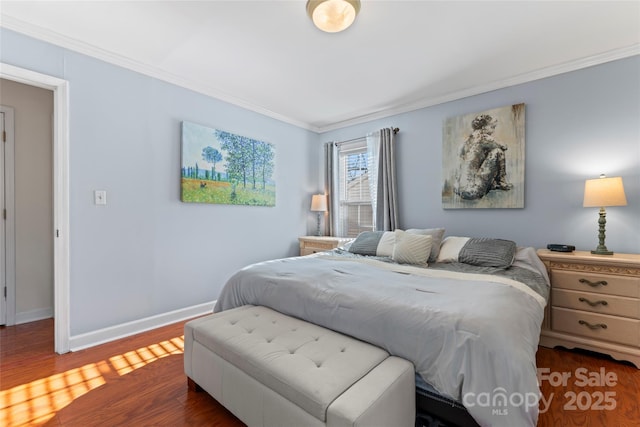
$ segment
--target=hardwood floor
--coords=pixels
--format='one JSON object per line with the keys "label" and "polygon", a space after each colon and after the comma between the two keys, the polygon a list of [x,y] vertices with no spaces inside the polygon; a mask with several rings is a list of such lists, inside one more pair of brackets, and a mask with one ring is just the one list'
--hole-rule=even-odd
{"label": "hardwood floor", "polygon": [[[189,391],[183,371],[183,322],[84,350],[57,356],[53,350],[53,319],[0,329],[0,426],[137,426],[243,426],[243,424],[207,394]],[[541,413],[538,426],[640,427],[640,371],[632,366],[580,352],[540,348],[537,355],[538,369],[548,369],[549,379],[542,380],[542,395],[550,402],[549,409]],[[610,385],[580,386],[582,379],[603,372]],[[572,375],[564,383],[557,381],[563,373]],[[598,402],[603,409],[588,409]]]}
{"label": "hardwood floor", "polygon": [[54,354],[53,337],[53,319],[0,329],[0,426],[110,426],[240,426],[244,425],[206,393],[188,391],[183,369],[183,322],[84,350],[61,355]]}
{"label": "hardwood floor", "polygon": [[[542,369],[548,368],[547,379],[543,379],[541,388],[543,399],[551,402],[546,413],[544,408],[545,404],[541,402],[541,412],[538,423],[539,427],[583,426],[596,427],[640,427],[640,370],[628,362],[617,362],[606,356],[579,350],[551,349],[540,347],[537,353],[537,364],[539,374]],[[564,373],[566,380],[560,378]]]}

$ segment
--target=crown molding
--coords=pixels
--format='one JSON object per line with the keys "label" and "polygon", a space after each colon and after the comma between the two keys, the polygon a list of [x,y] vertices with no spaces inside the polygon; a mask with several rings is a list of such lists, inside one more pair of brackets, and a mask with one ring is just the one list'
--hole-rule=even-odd
{"label": "crown molding", "polygon": [[318,129],[304,122],[299,121],[233,96],[210,86],[181,77],[158,68],[117,54],[85,42],[70,38],[61,34],[0,13],[0,26],[5,28],[57,46],[61,47],[140,73],[211,97],[274,119],[305,129],[318,132]]}
{"label": "crown molding", "polygon": [[392,108],[384,109],[347,120],[324,126],[318,126],[318,132],[322,133],[374,120],[381,119],[400,114],[457,100],[493,91],[550,77],[633,56],[640,55],[640,43],[630,46],[583,58],[548,67],[543,68],[506,79],[499,80],[483,85],[473,87],[443,95],[438,97],[426,98],[414,103],[405,104]]}
{"label": "crown molding", "polygon": [[422,99],[416,102],[399,105],[364,114],[353,118],[326,125],[321,125],[304,122],[283,115],[236,97],[204,84],[189,80],[149,65],[125,57],[84,42],[73,39],[52,31],[6,15],[0,15],[0,26],[43,41],[146,75],[217,99],[245,109],[319,134],[351,126],[457,100],[476,95],[574,71],[628,57],[640,55],[640,43],[591,56],[540,69],[508,78],[446,94],[441,96]]}

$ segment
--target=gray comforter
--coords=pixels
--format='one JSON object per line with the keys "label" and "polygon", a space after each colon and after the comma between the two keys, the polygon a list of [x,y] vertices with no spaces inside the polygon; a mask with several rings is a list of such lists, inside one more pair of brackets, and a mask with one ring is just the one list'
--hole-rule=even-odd
{"label": "gray comforter", "polygon": [[266,306],[281,312],[349,335],[383,348],[392,354],[413,362],[418,373],[440,393],[461,402],[481,426],[536,426],[540,391],[537,383],[535,358],[548,288],[546,274],[533,249],[527,247],[520,257],[520,263],[529,276],[529,284],[493,274],[442,270],[442,268],[418,268],[359,257],[342,257],[335,253],[275,260],[251,265],[237,272],[226,284],[214,308],[217,312],[248,304]]}

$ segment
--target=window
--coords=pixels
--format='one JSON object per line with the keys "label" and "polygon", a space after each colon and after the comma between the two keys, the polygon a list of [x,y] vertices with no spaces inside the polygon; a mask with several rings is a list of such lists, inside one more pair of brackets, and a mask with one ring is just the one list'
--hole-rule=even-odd
{"label": "window", "polygon": [[369,173],[367,163],[367,153],[366,140],[363,139],[352,143],[346,143],[340,146],[338,157],[338,189],[339,205],[338,232],[340,236],[356,237],[361,231],[373,231],[373,216],[369,182]]}

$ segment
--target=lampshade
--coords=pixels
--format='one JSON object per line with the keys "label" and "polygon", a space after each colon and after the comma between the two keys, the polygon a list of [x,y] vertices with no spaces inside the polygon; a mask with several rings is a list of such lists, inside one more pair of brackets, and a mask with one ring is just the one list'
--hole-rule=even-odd
{"label": "lampshade", "polygon": [[349,27],[354,21],[360,9],[360,0],[308,0],[306,6],[308,15],[312,20],[317,28],[323,31],[332,33],[342,31]]}
{"label": "lampshade", "polygon": [[585,182],[583,207],[598,207],[619,206],[623,206],[627,205],[626,197],[624,191],[623,182],[621,177],[614,177],[608,178],[601,174],[600,178],[587,180]]}
{"label": "lampshade", "polygon": [[318,212],[323,212],[327,211],[327,200],[325,195],[323,194],[317,194],[312,196],[311,209],[309,210],[313,211]]}

